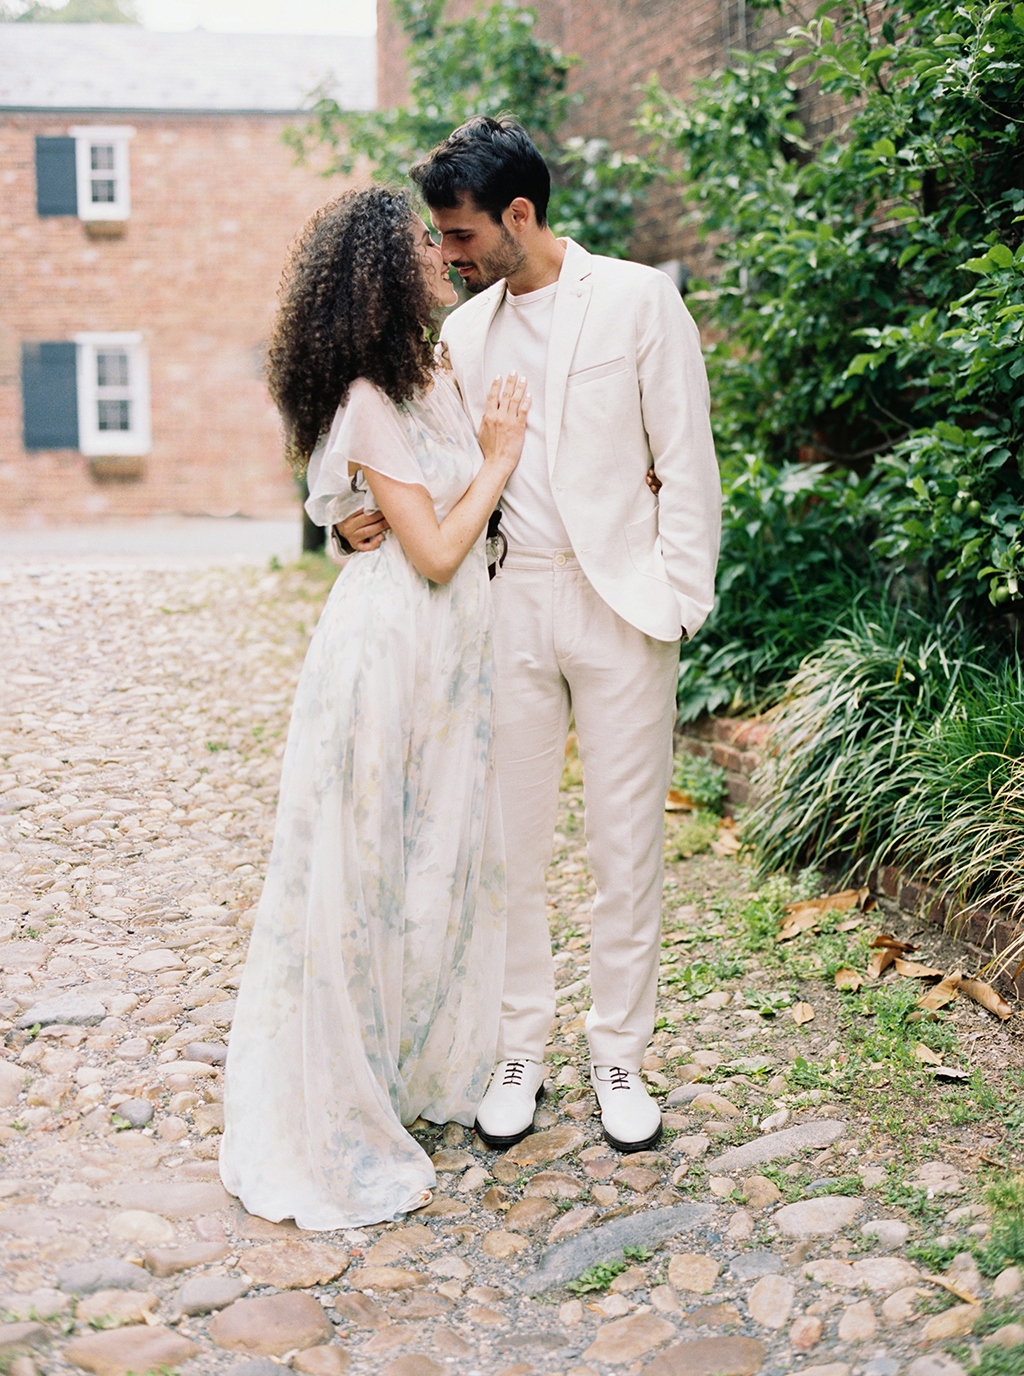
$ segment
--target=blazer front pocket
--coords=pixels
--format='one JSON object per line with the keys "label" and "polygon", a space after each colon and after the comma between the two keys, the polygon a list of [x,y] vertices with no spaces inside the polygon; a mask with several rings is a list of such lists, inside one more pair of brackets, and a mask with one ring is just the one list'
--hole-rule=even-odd
{"label": "blazer front pocket", "polygon": [[599,380],[626,371],[627,363],[624,356],[573,371],[568,374],[567,381],[567,386],[575,386]]}
{"label": "blazer front pocket", "polygon": [[647,576],[655,577],[662,581],[667,581],[660,552],[658,517],[658,509],[656,506],[652,511],[640,518],[627,523],[625,527],[625,535],[631,561],[637,570]]}

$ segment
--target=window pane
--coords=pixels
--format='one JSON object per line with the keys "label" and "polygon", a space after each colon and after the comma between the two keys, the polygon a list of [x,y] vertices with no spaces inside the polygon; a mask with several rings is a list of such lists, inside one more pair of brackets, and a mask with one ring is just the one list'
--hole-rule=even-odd
{"label": "window pane", "polygon": [[91,170],[99,170],[110,171],[114,170],[114,145],[92,145],[90,150],[91,162]]}
{"label": "window pane", "polygon": [[115,182],[111,180],[101,180],[91,179],[91,200],[93,204],[110,203],[115,202]]}
{"label": "window pane", "polygon": [[96,355],[97,367],[97,385],[101,387],[127,387],[129,383],[128,353],[122,350],[110,351],[99,350]]}
{"label": "window pane", "polygon": [[130,431],[130,402],[126,400],[99,400],[97,404],[98,424],[99,431]]}

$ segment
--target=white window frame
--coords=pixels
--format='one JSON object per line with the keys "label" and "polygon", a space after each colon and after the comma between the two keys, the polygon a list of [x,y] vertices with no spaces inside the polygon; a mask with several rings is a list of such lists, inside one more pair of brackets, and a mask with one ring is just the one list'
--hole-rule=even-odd
{"label": "white window frame", "polygon": [[[129,219],[130,213],[129,144],[136,131],[131,126],[72,126],[69,132],[76,142],[76,170],[78,217],[82,220],[105,221]],[[91,165],[93,147],[110,145],[114,151],[114,165],[108,175],[95,178],[114,181],[114,197],[112,201],[92,202],[92,184],[95,174]]]}
{"label": "white window frame", "polygon": [[[141,455],[151,452],[151,428],[148,356],[141,332],[91,332],[76,335],[77,362],[76,366],[79,427],[79,450],[84,456]],[[128,386],[100,387],[98,377],[98,355],[105,350],[120,350],[126,354],[128,363]],[[127,400],[130,404],[131,427],[126,430],[103,430],[99,422],[99,402],[103,400]]]}

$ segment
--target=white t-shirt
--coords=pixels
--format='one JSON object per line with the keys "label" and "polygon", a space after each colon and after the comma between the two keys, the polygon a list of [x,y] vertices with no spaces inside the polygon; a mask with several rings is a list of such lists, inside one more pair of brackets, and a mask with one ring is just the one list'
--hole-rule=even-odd
{"label": "white t-shirt", "polygon": [[545,380],[557,282],[517,297],[507,292],[491,323],[485,347],[485,364],[488,376],[506,375],[513,371],[525,378],[532,399],[521,460],[506,484],[502,498],[502,529],[510,546],[550,549],[570,549],[570,540],[556,508],[549,476],[545,424]]}

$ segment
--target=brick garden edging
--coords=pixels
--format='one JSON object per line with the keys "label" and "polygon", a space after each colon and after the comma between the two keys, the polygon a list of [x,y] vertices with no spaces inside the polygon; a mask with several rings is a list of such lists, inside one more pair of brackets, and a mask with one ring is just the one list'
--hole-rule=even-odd
{"label": "brick garden edging", "polygon": [[760,763],[762,748],[770,730],[768,723],[758,718],[745,719],[705,716],[676,730],[676,746],[699,758],[708,759],[725,770],[728,789],[727,811],[730,815],[750,802],[751,794],[750,779]]}
{"label": "brick garden edging", "polygon": [[[954,895],[922,882],[896,866],[886,865],[872,870],[865,879],[874,892],[894,902],[905,913],[943,928],[959,939],[970,943],[995,958],[1024,934],[1024,921],[995,908],[960,905]],[[752,801],[752,777],[759,765],[771,728],[765,720],[705,716],[676,730],[676,749],[710,760],[725,770],[728,789],[727,814],[732,815]],[[997,980],[1024,998],[1024,969],[1013,979],[1008,971]]]}

